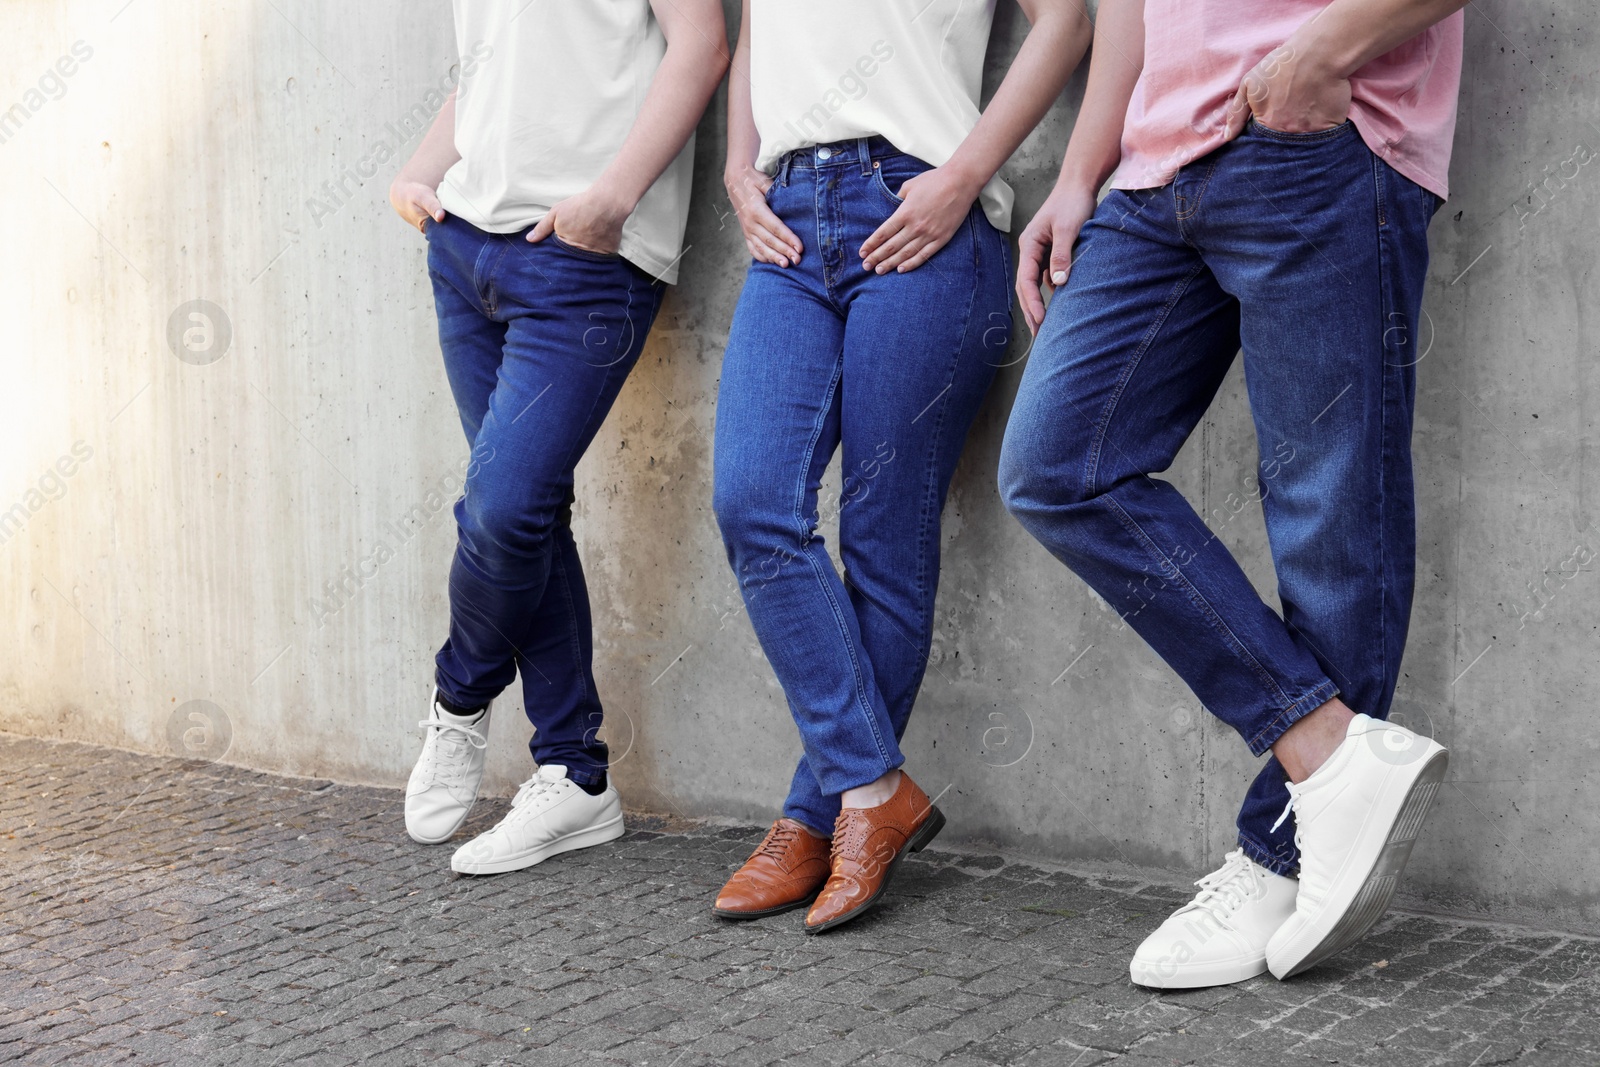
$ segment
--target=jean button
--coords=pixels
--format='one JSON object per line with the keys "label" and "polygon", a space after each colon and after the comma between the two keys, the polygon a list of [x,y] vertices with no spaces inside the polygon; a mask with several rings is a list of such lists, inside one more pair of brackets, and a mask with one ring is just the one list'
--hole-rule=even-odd
{"label": "jean button", "polygon": [[833,150],[826,146],[818,148],[817,153],[818,158],[825,161],[829,159],[833,154]]}

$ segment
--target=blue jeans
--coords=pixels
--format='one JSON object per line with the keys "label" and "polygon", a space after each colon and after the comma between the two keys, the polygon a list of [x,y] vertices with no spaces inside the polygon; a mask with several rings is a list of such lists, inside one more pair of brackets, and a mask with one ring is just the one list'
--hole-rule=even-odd
{"label": "blue jeans", "polygon": [[[898,746],[926,667],[939,572],[941,509],[969,428],[1004,355],[1011,321],[1006,242],[975,205],[948,244],[917,270],[878,276],[864,269],[856,250],[900,205],[895,190],[929,166],[875,138],[804,149],[783,158],[767,202],[804,243],[804,255],[794,268],[752,263],[732,323],[719,392],[715,444],[714,509],[751,623],[788,699],[804,748],[783,814],[830,834],[843,791],[874,781],[904,761]],[[842,493],[819,508],[838,514],[842,580],[818,535],[820,480],[835,450],[842,450]]]}
{"label": "blue jeans", "polygon": [[587,589],[570,525],[575,466],[597,431],[638,357],[665,289],[622,258],[567,247],[553,236],[534,246],[524,241],[526,231],[504,235],[485,232],[458,218],[426,223],[428,261],[447,376],[471,450],[462,498],[455,504],[458,544],[449,579],[450,631],[436,658],[436,681],[441,695],[458,706],[481,707],[505,689],[520,670],[526,711],[536,730],[530,745],[535,762],[564,764],[574,782],[595,783],[607,770],[607,746],[596,737],[603,715],[592,672],[592,629]]}
{"label": "blue jeans", "polygon": [[[1410,446],[1419,309],[1427,263],[1427,228],[1439,200],[1376,158],[1348,122],[1329,131],[1288,135],[1253,124],[1240,137],[1182,169],[1172,184],[1157,189],[1110,192],[1081,232],[1068,282],[1052,301],[1025,372],[1006,434],[999,473],[1004,502],[1031,534],[1093,587],[1259,757],[1299,718],[1337,695],[1358,712],[1386,718],[1395,687],[1412,601],[1415,537]],[[1206,410],[1241,346],[1260,464],[1233,492],[1262,500],[1283,615],[1267,607],[1215,533],[1172,485],[1151,475],[1166,470]],[[1285,771],[1270,758],[1249,789],[1238,820],[1239,844],[1255,862],[1284,875],[1299,866],[1290,822],[1270,830],[1287,803]]]}

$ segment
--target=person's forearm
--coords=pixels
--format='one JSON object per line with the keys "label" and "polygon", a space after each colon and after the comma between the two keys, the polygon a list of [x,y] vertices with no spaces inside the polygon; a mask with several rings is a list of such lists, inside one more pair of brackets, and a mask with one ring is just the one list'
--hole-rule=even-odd
{"label": "person's forearm", "polygon": [[730,180],[756,161],[760,147],[760,136],[754,120],[751,96],[750,67],[750,0],[745,0],[737,44],[733,57],[728,82],[727,153],[725,164],[725,179]]}
{"label": "person's forearm", "polygon": [[1142,69],[1144,48],[1143,0],[1102,0],[1097,13],[1089,72],[1084,100],[1078,113],[1057,183],[1097,191],[1120,163],[1121,138],[1130,99]]}
{"label": "person's forearm", "polygon": [[974,129],[967,136],[943,168],[962,176],[974,198],[1011,156],[1057,98],[1087,49],[1093,30],[1085,11],[1070,0],[1055,0],[1043,5],[1025,0],[1022,6],[1033,24],[1007,74]]}
{"label": "person's forearm", "polygon": [[447,170],[461,159],[454,140],[456,93],[452,91],[416,150],[400,171],[396,181],[415,181],[437,190]]}
{"label": "person's forearm", "polygon": [[1330,4],[1297,30],[1286,44],[1303,50],[1305,58],[1314,60],[1334,77],[1346,78],[1373,59],[1384,54],[1465,6],[1467,0],[1334,0]]}
{"label": "person's forearm", "polygon": [[686,21],[674,27],[667,48],[629,133],[620,150],[596,182],[596,187],[608,191],[629,213],[680,152],[697,125],[727,66],[725,31],[719,13],[714,26],[696,26]]}

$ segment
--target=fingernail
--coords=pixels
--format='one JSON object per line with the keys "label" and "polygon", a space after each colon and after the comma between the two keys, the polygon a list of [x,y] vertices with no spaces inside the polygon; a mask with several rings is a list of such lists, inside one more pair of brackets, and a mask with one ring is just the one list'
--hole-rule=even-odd
{"label": "fingernail", "polygon": [[1067,273],[1064,271],[1058,271],[1053,273],[1052,278],[1053,283],[1057,285],[1064,284],[1067,278]]}

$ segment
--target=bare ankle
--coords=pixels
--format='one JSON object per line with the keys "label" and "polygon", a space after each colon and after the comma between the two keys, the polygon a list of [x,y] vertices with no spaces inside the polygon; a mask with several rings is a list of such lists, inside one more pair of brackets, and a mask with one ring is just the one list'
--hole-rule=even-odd
{"label": "bare ankle", "polygon": [[1291,782],[1299,783],[1311,776],[1342,743],[1355,712],[1336,697],[1299,719],[1272,745],[1272,751],[1284,768]]}
{"label": "bare ankle", "polygon": [[872,783],[846,790],[841,796],[841,806],[845,808],[870,808],[879,806],[893,797],[900,784],[900,771],[896,769],[888,772]]}

